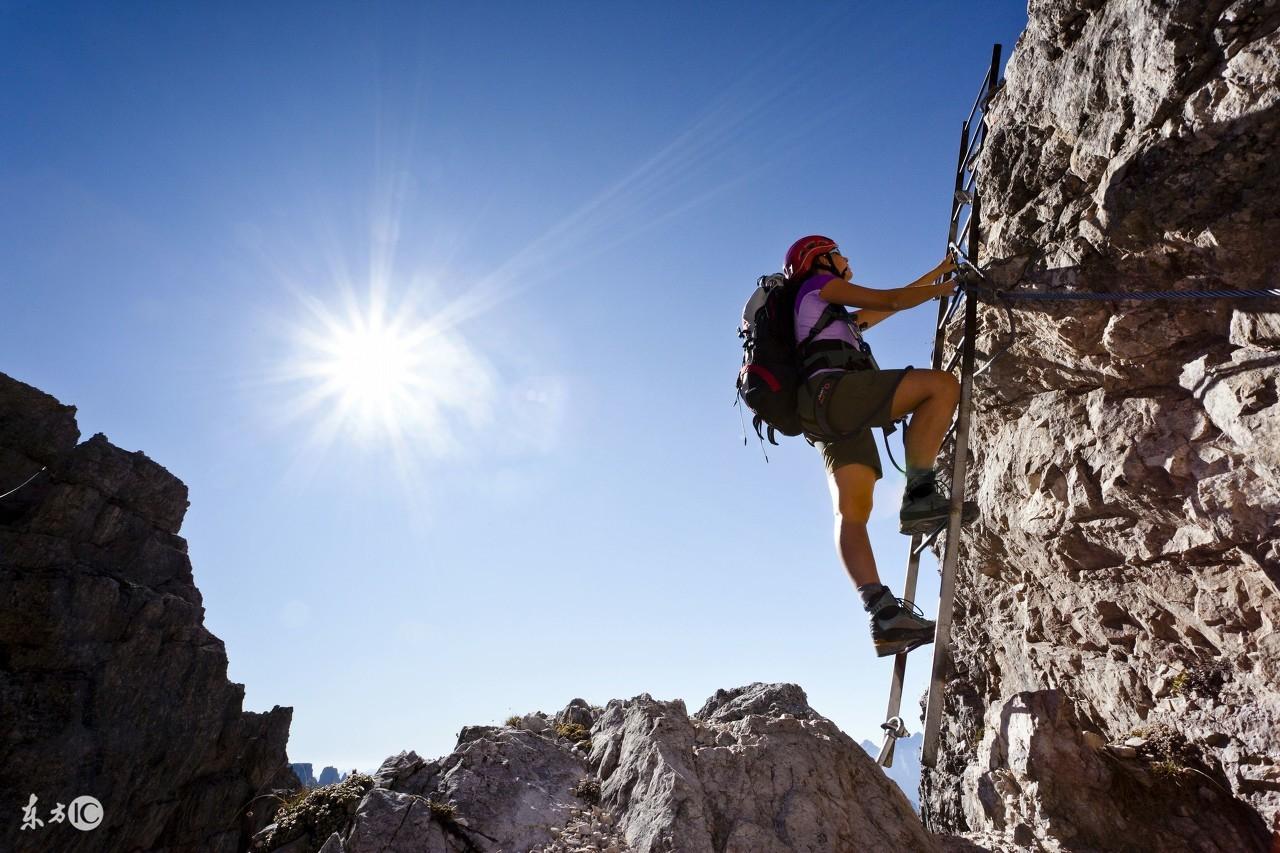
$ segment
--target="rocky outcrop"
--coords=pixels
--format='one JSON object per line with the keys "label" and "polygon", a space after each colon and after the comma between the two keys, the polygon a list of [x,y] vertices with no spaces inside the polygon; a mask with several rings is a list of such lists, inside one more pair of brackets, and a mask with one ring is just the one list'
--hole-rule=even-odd
{"label": "rocky outcrop", "polygon": [[292,763],[288,766],[295,774],[301,785],[311,788],[319,786],[314,774],[313,764],[309,763]]}
{"label": "rocky outcrop", "polygon": [[300,785],[310,788],[335,784],[344,780],[348,777],[348,773],[340,773],[334,766],[325,766],[320,773],[318,779],[314,772],[312,763],[292,763],[288,766],[296,775]]}
{"label": "rocky outcrop", "polygon": [[[242,711],[243,685],[229,683],[224,644],[204,628],[202,604],[179,529],[187,507],[187,487],[144,454],[122,451],[100,434],[79,445],[74,410],[31,387],[0,374],[0,494],[27,483],[0,501],[0,800],[2,849],[18,851],[242,851],[256,824],[252,815],[255,796],[270,787],[298,784],[284,764],[291,708],[255,713]],[[101,802],[101,823],[83,831],[53,817],[60,802],[66,808],[81,795]],[[24,807],[43,823],[22,830]]]}
{"label": "rocky outcrop", "polygon": [[453,754],[430,762],[409,751],[387,759],[372,778],[354,775],[340,785],[320,789],[286,812],[256,840],[255,850],[323,851],[330,853],[489,851],[687,853],[829,853],[833,851],[936,851],[941,843],[927,833],[902,794],[857,744],[809,707],[803,691],[793,685],[754,685],[716,694],[693,716],[680,701],[663,702],[645,695],[595,708],[578,699],[552,718],[537,713],[508,721],[513,725],[465,727]]}
{"label": "rocky outcrop", "polygon": [[[953,656],[938,767],[923,777],[924,817],[933,829],[973,833],[1019,849],[1263,851],[1280,814],[1280,520],[1280,318],[1274,302],[1021,303],[1011,348],[977,379],[969,490],[983,516],[963,537],[957,585]],[[979,166],[987,273],[1001,287],[1102,291],[1268,288],[1280,279],[1280,2],[1037,0],[990,111],[990,140]],[[1010,343],[1008,318],[984,307],[979,351],[993,353]]]}
{"label": "rocky outcrop", "polygon": [[318,785],[327,785],[336,783],[344,780],[348,774],[344,773],[339,773],[335,767],[327,766],[322,770],[317,782]]}

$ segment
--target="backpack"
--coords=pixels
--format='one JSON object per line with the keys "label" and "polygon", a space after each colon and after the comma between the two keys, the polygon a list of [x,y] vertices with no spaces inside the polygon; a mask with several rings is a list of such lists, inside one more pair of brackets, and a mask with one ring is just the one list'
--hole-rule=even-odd
{"label": "backpack", "polygon": [[797,391],[804,378],[800,354],[818,333],[844,312],[839,308],[826,312],[804,340],[797,344],[795,337],[795,302],[801,281],[788,281],[780,272],[759,277],[755,291],[745,305],[738,335],[742,341],[743,359],[736,385],[737,395],[753,413],[752,423],[758,437],[763,441],[762,426],[767,428],[768,441],[777,446],[776,433],[795,437],[803,432],[797,409]]}

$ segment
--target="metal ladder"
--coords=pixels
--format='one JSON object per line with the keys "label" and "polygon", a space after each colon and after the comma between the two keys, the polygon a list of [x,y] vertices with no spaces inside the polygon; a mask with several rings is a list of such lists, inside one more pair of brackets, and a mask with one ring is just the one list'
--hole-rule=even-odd
{"label": "metal ladder", "polygon": [[[960,367],[961,394],[956,419],[951,428],[954,433],[951,504],[948,525],[928,537],[912,536],[903,598],[914,602],[921,553],[945,530],[946,534],[941,573],[940,599],[933,646],[932,672],[926,709],[922,764],[935,767],[943,701],[943,686],[950,664],[950,639],[960,527],[967,467],[978,301],[962,292],[953,299],[943,298],[940,303],[932,356],[932,368],[950,371]],[[976,264],[980,246],[980,201],[978,197],[976,164],[986,139],[985,112],[990,99],[1000,85],[1001,44],[994,44],[989,69],[962,129],[947,241],[948,252],[967,244],[964,254]],[[900,714],[908,652],[895,657],[882,746],[876,761],[884,767],[891,767],[896,739],[909,735]],[[942,363],[946,328],[960,307],[964,306],[963,339],[947,363]],[[969,214],[962,226],[960,221],[967,207]],[[973,274],[966,268],[962,268],[961,277]]]}

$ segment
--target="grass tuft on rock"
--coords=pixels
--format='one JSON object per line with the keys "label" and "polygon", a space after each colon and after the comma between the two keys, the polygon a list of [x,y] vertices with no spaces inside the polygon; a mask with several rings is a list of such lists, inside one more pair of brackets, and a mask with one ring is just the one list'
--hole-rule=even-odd
{"label": "grass tuft on rock", "polygon": [[1152,772],[1161,778],[1173,780],[1181,779],[1192,769],[1198,769],[1203,762],[1200,752],[1182,733],[1165,724],[1156,724],[1134,730],[1131,735],[1144,738],[1146,742],[1137,748],[1138,755],[1147,762]]}
{"label": "grass tuft on rock", "polygon": [[438,822],[445,825],[455,825],[458,818],[456,805],[451,803],[428,800],[428,805],[430,812],[432,818]]}
{"label": "grass tuft on rock", "polygon": [[314,853],[333,832],[341,832],[353,816],[360,801],[374,785],[372,777],[366,774],[354,773],[341,782],[312,789],[302,789],[287,799],[276,814],[273,826],[254,847],[255,851],[268,851],[303,838],[307,839],[304,848],[310,853]]}
{"label": "grass tuft on rock", "polygon": [[578,798],[591,805],[599,805],[601,797],[601,786],[599,781],[589,778],[582,778],[572,789],[572,793]]}
{"label": "grass tuft on rock", "polygon": [[578,743],[586,740],[589,745],[589,729],[585,726],[579,723],[560,723],[555,726],[555,731],[558,737]]}
{"label": "grass tuft on rock", "polygon": [[1202,664],[1191,666],[1175,675],[1169,682],[1169,693],[1174,696],[1195,696],[1210,699],[1217,699],[1220,695],[1223,687],[1231,678],[1230,668],[1222,661],[1212,661]]}

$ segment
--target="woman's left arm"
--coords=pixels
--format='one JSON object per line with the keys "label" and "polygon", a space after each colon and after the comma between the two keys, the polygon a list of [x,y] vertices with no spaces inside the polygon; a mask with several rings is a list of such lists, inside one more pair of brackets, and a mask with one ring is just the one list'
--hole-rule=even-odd
{"label": "woman's left arm", "polygon": [[[946,259],[932,270],[904,287],[918,287],[930,285],[942,277],[956,270],[958,266],[953,256],[948,255]],[[898,312],[863,309],[851,314],[851,319],[858,324],[859,330],[865,330]]]}

